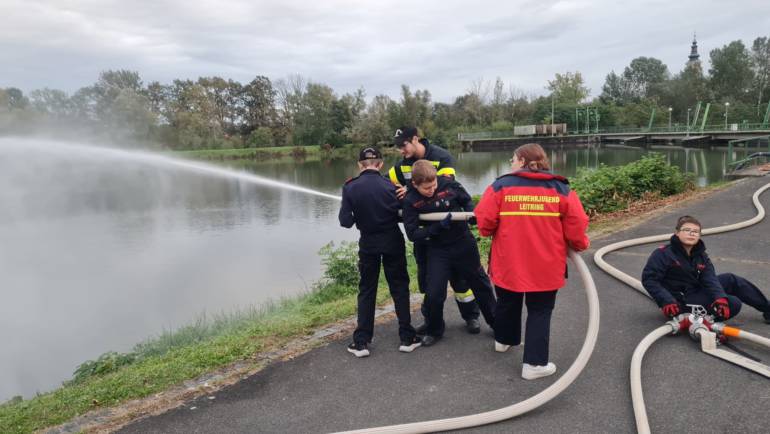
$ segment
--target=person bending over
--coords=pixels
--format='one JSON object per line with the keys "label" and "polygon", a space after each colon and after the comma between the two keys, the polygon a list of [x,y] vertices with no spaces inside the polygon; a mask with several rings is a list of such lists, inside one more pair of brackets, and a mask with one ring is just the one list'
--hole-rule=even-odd
{"label": "person bending over", "polygon": [[[443,305],[447,295],[447,282],[454,271],[465,280],[473,291],[483,316],[488,325],[493,326],[494,320],[495,299],[489,278],[481,265],[477,243],[465,221],[451,221],[451,211],[473,211],[473,203],[471,197],[458,182],[450,178],[437,175],[435,166],[426,160],[419,160],[413,164],[411,180],[414,188],[409,189],[404,200],[403,219],[407,236],[414,242],[425,242],[427,249],[427,263],[425,311],[426,329],[422,342],[423,346],[431,346],[444,335]],[[436,222],[420,222],[419,215],[434,212],[449,212],[443,220]]]}

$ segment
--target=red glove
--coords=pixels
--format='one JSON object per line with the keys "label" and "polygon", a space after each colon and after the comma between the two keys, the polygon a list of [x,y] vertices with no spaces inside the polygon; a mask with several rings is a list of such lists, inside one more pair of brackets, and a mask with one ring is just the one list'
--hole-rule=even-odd
{"label": "red glove", "polygon": [[673,318],[674,317],[680,313],[680,309],[678,304],[676,303],[671,303],[662,307],[662,311],[665,316],[669,318]]}
{"label": "red glove", "polygon": [[712,303],[711,307],[712,311],[716,314],[716,316],[724,320],[729,319],[730,317],[730,311],[728,302],[726,298],[719,298]]}

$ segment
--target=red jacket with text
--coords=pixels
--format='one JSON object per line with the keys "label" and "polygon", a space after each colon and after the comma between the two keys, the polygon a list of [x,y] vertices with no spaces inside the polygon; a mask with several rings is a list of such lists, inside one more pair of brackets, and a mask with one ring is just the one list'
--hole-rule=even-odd
{"label": "red jacket with text", "polygon": [[589,240],[585,232],[588,225],[588,218],[578,197],[570,188],[566,178],[544,171],[522,169],[498,178],[487,188],[475,210],[479,232],[484,236],[492,236],[489,270],[490,278],[495,285],[514,292],[532,292],[556,290],[564,286],[568,246],[579,252],[588,248]]}

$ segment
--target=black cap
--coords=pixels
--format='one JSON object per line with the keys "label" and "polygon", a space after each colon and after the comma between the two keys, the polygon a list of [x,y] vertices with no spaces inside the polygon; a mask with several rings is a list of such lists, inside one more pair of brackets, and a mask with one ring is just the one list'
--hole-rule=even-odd
{"label": "black cap", "polygon": [[359,158],[358,161],[362,161],[370,159],[382,159],[382,154],[377,148],[368,147],[361,150],[359,154]]}
{"label": "black cap", "polygon": [[414,127],[403,127],[396,130],[394,137],[394,145],[400,148],[404,146],[404,142],[411,141],[414,136],[418,136],[418,130]]}

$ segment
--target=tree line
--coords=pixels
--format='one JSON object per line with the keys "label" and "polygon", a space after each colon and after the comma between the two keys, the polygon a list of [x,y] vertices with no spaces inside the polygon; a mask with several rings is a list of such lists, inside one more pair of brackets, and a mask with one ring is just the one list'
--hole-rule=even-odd
{"label": "tree line", "polygon": [[246,83],[214,76],[162,84],[156,81],[145,84],[137,71],[111,70],[102,72],[94,84],[80,89],[70,95],[61,90],[46,88],[35,90],[26,95],[18,87],[0,88],[0,134],[26,134],[44,130],[84,132],[118,141],[154,145],[172,149],[233,148],[277,146],[340,145],[346,143],[380,144],[389,142],[394,130],[403,125],[416,125],[435,142],[451,145],[459,131],[511,131],[514,126],[544,123],[566,123],[572,131],[584,120],[577,118],[576,109],[591,105],[599,115],[599,127],[624,126],[646,126],[655,107],[655,125],[685,122],[688,108],[693,108],[698,101],[712,102],[712,119],[720,120],[727,109],[731,123],[762,121],[770,92],[770,42],[767,37],[757,37],[749,48],[740,39],[710,51],[710,67],[705,71],[699,61],[685,63],[679,72],[673,74],[663,62],[653,57],[636,57],[621,73],[609,72],[598,96],[588,101],[589,91],[580,72],[558,73],[547,83],[545,95],[528,94],[498,78],[493,81],[473,80],[465,92],[451,103],[435,102],[428,90],[414,90],[402,84],[398,99],[376,94],[369,102],[364,88],[340,95],[326,85],[295,74],[275,81],[260,75]]}

